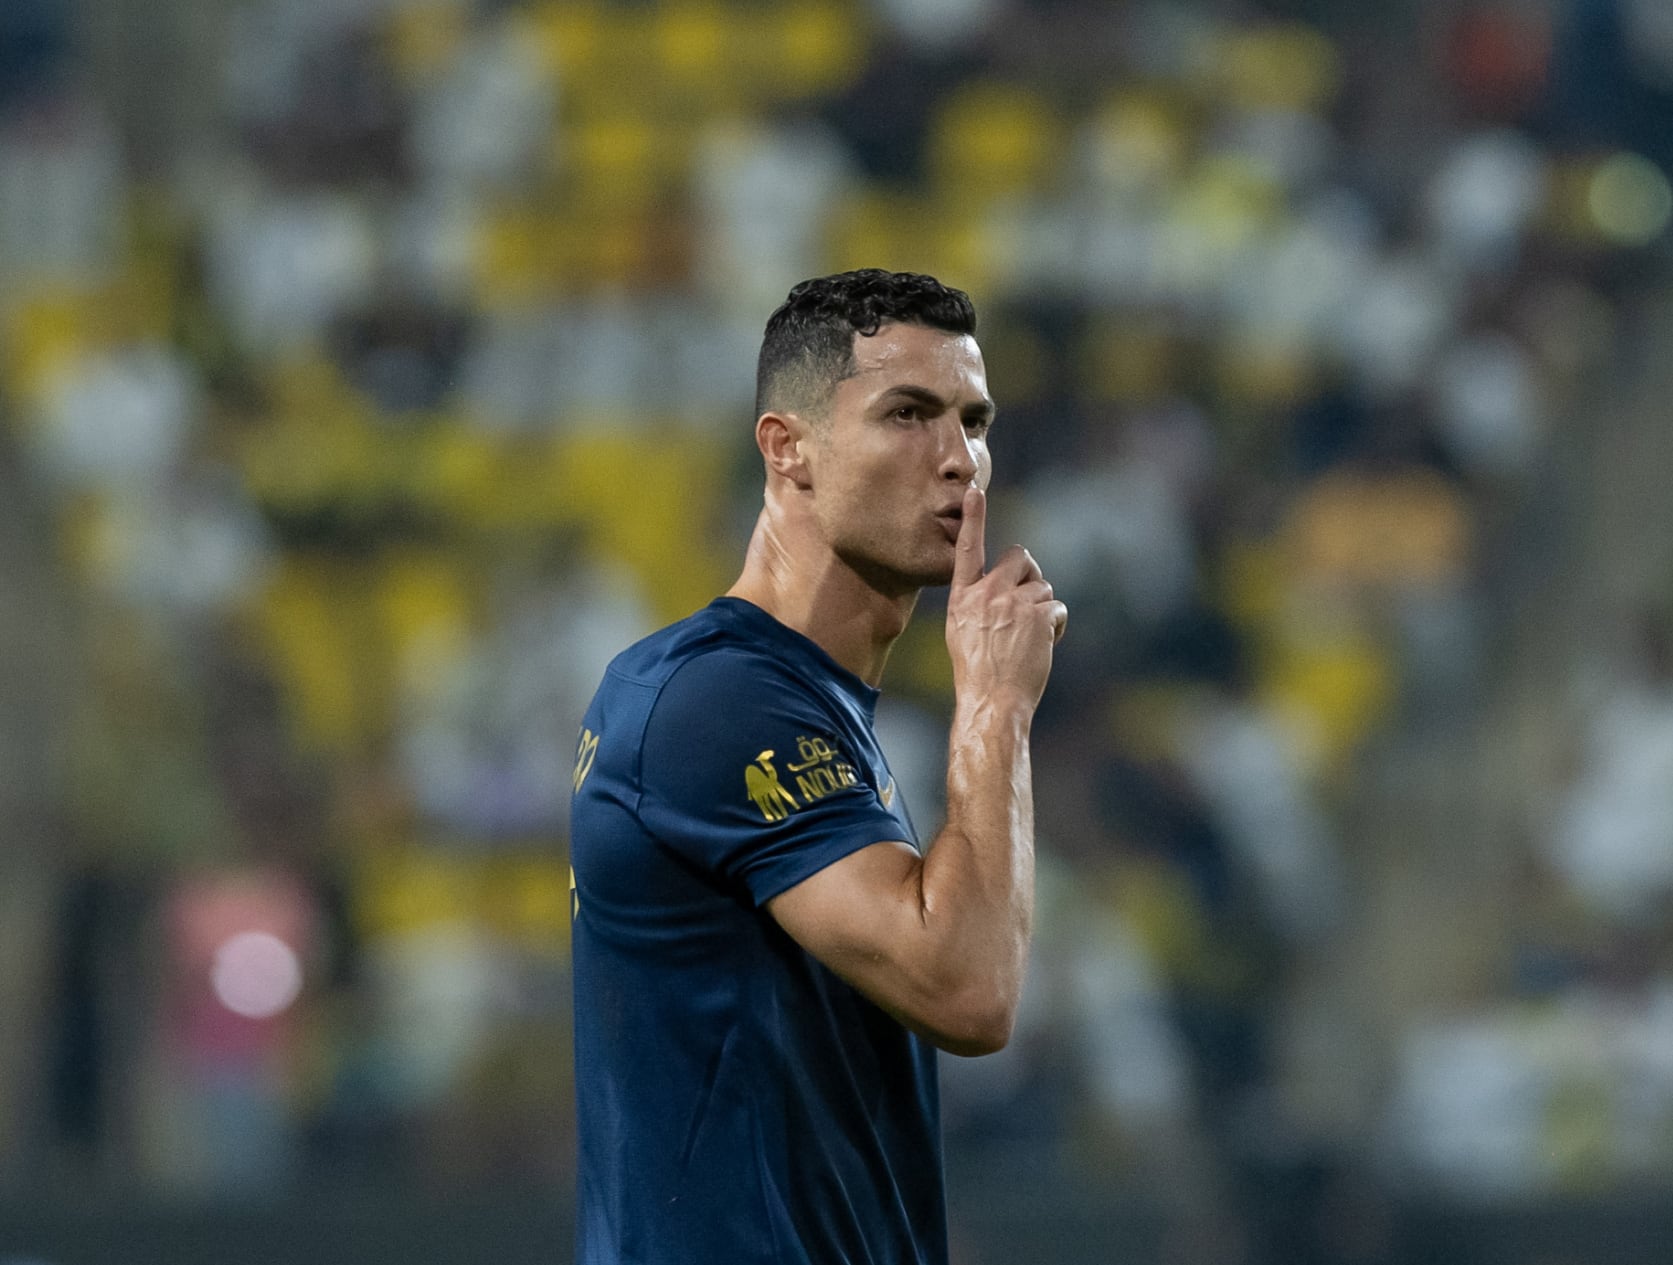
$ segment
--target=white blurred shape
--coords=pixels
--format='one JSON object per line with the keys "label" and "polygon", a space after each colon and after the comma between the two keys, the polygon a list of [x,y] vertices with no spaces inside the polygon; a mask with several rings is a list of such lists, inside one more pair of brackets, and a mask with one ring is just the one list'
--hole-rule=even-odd
{"label": "white blurred shape", "polygon": [[1421,1026],[1406,1037],[1400,1056],[1390,1114],[1395,1152],[1408,1177],[1476,1197],[1522,1194],[1538,1186],[1542,1176],[1541,1150],[1544,1106],[1550,1085],[1549,1059],[1539,1056],[1537,1036],[1502,1014],[1490,1014]]}
{"label": "white blurred shape", "polygon": [[1494,270],[1512,264],[1526,227],[1545,197],[1548,178],[1545,161],[1534,143],[1512,131],[1488,131],[1463,137],[1449,152],[1427,188],[1425,198],[1428,221],[1442,249],[1472,269]]}
{"label": "white blurred shape", "polygon": [[1494,476],[1514,475],[1527,467],[1535,454],[1540,428],[1540,395],[1532,358],[1513,338],[1495,330],[1457,344],[1443,355],[1433,380],[1435,417],[1450,448],[1472,470]]}
{"label": "white blurred shape", "polygon": [[20,284],[34,278],[83,282],[98,277],[114,262],[120,249],[123,175],[120,139],[102,113],[89,101],[66,98],[47,110],[21,113],[16,119],[0,119],[0,308],[26,289]]}
{"label": "white blurred shape", "polygon": [[475,927],[457,923],[440,923],[424,930],[383,937],[368,947],[371,976],[378,994],[389,1063],[389,1093],[404,1106],[432,1103],[450,1093],[492,1039],[494,1015],[507,1007],[514,982],[510,966]]}
{"label": "white blurred shape", "polygon": [[1365,386],[1373,395],[1388,398],[1412,387],[1429,365],[1451,327],[1458,298],[1452,274],[1424,255],[1410,253],[1381,261],[1364,279],[1357,301],[1346,309],[1337,331],[1342,349],[1356,368]]}
{"label": "white blurred shape", "polygon": [[184,616],[200,615],[223,609],[252,594],[269,577],[276,548],[263,518],[230,471],[198,469],[196,479],[181,478],[148,491],[110,498],[89,535],[90,557],[103,583],[132,603]]}
{"label": "white blurred shape", "polygon": [[378,257],[378,234],[364,206],[353,197],[333,194],[280,194],[266,189],[226,189],[211,209],[209,288],[233,322],[247,346],[278,356],[317,337],[336,314],[363,301],[370,292]]}
{"label": "white blurred shape", "polygon": [[1181,734],[1184,765],[1226,836],[1252,874],[1260,896],[1276,924],[1293,943],[1316,942],[1337,924],[1345,906],[1345,879],[1326,818],[1300,776],[1300,765],[1277,718],[1269,712],[1227,698],[1200,707],[1185,718]]}
{"label": "white blurred shape", "polygon": [[1362,199],[1344,190],[1333,190],[1310,201],[1294,223],[1279,227],[1263,245],[1250,251],[1248,259],[1229,281],[1226,299],[1233,315],[1262,338],[1280,344],[1309,346],[1324,340],[1356,297],[1362,280],[1375,261],[1377,229],[1374,215]]}
{"label": "white blurred shape", "polygon": [[1071,965],[1070,992],[1081,1020],[1081,1045],[1088,1067],[1089,1088],[1099,1105],[1132,1122],[1157,1123],[1182,1119],[1191,1107],[1191,1093],[1187,1078],[1188,1056],[1169,1017],[1169,1001],[1163,980],[1140,940],[1113,910],[1101,910],[1082,929],[1085,936]]}
{"label": "white blurred shape", "polygon": [[933,54],[951,52],[973,41],[984,32],[1002,10],[1000,0],[874,0],[875,7],[886,24],[911,45],[923,52]]}
{"label": "white blurred shape", "polygon": [[301,963],[295,949],[269,932],[247,931],[232,935],[215,950],[211,967],[211,981],[216,997],[228,1010],[250,1019],[270,1019],[290,1008],[300,994],[303,980]]}
{"label": "white blurred shape", "polygon": [[1274,109],[1238,114],[1224,124],[1217,139],[1217,149],[1237,155],[1255,164],[1289,190],[1302,188],[1317,177],[1331,161],[1335,147],[1335,138],[1328,124],[1318,116],[1303,111]]}
{"label": "white blurred shape", "polygon": [[508,184],[528,173],[552,135],[557,93],[542,56],[522,26],[506,21],[474,35],[435,85],[420,96],[411,134],[411,148],[418,167],[442,186],[494,187]]}
{"label": "white blurred shape", "polygon": [[702,227],[700,268],[713,301],[754,313],[778,306],[792,283],[820,272],[829,213],[852,174],[848,156],[831,130],[812,120],[773,123],[736,123],[710,128],[699,141],[694,164],[697,199]]}
{"label": "white blurred shape", "polygon": [[1552,861],[1583,898],[1606,913],[1622,919],[1654,919],[1659,900],[1673,889],[1673,695],[1665,689],[1627,683],[1598,711],[1589,735],[1586,767],[1561,809],[1548,845]]}
{"label": "white blurred shape", "polygon": [[195,374],[180,354],[159,343],[139,343],[96,355],[68,366],[47,389],[41,425],[34,440],[39,457],[54,477],[70,487],[149,488],[162,479],[181,456],[196,418],[200,388]]}
{"label": "white blurred shape", "polygon": [[390,269],[411,291],[447,302],[467,302],[472,300],[484,204],[468,191],[450,189],[417,191],[397,205],[387,227],[386,247]]}
{"label": "white blurred shape", "polygon": [[1195,546],[1187,513],[1169,469],[1146,452],[1122,452],[1110,460],[1044,472],[1029,485],[1026,512],[1029,537],[1044,556],[1052,557],[1059,590],[1073,599],[1075,594],[1094,595],[1116,586],[1134,617],[1148,626],[1158,623],[1188,604],[1196,584]]}

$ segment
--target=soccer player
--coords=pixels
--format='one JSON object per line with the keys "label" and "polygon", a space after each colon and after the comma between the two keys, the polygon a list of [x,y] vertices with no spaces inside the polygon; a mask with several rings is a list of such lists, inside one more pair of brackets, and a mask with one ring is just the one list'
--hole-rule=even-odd
{"label": "soccer player", "polygon": [[[579,1148],[579,1265],[944,1265],[948,1256],[934,1048],[979,1056],[1007,1043],[1024,971],[1033,909],[1033,825],[1029,731],[1068,614],[1028,552],[1014,546],[985,568],[984,532],[993,412],[969,297],[926,276],[863,270],[800,283],[768,321],[758,364],[755,438],[765,464],[765,500],[738,582],[706,608],[630,647],[612,663],[585,717],[574,771],[572,915]],[[883,665],[925,586],[950,584],[946,631],[956,693],[947,771],[947,823],[922,845],[872,731]]]}

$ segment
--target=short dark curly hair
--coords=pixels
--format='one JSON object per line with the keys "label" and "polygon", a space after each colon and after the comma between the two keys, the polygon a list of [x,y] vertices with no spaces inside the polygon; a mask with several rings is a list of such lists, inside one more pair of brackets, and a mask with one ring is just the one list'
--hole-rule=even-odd
{"label": "short dark curly hair", "polygon": [[822,414],[837,384],[854,372],[853,334],[873,335],[885,324],[894,322],[921,325],[955,334],[975,334],[976,312],[968,295],[928,275],[871,268],[845,272],[800,282],[768,319],[758,360],[756,382],[756,417],[775,409]]}

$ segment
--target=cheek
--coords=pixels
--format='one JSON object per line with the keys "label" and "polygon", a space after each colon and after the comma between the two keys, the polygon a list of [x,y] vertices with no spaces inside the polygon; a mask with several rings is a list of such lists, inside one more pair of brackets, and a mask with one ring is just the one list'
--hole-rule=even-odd
{"label": "cheek", "polygon": [[991,480],[992,468],[992,458],[988,447],[985,442],[978,446],[976,457],[977,461],[976,480],[977,486],[986,493]]}

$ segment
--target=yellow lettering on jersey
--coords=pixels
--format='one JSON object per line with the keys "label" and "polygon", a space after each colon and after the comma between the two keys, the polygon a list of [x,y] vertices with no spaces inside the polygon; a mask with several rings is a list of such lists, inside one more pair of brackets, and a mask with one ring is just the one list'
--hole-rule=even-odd
{"label": "yellow lettering on jersey", "polygon": [[589,773],[596,757],[599,737],[584,727],[579,740],[572,778],[572,783],[575,791],[579,792]]}
{"label": "yellow lettering on jersey", "polygon": [[828,763],[836,758],[837,752],[827,740],[821,737],[812,737],[800,736],[797,740],[799,763],[787,765],[787,772],[797,773],[822,763]]}
{"label": "yellow lettering on jersey", "polygon": [[802,736],[797,739],[798,762],[786,764],[786,773],[794,775],[796,789],[803,799],[799,806],[793,793],[779,781],[778,773],[769,760],[775,753],[769,749],[757,757],[757,764],[746,768],[746,787],[750,797],[768,821],[780,821],[798,808],[844,788],[860,785],[859,777],[854,767],[840,759],[841,752],[826,738]]}

